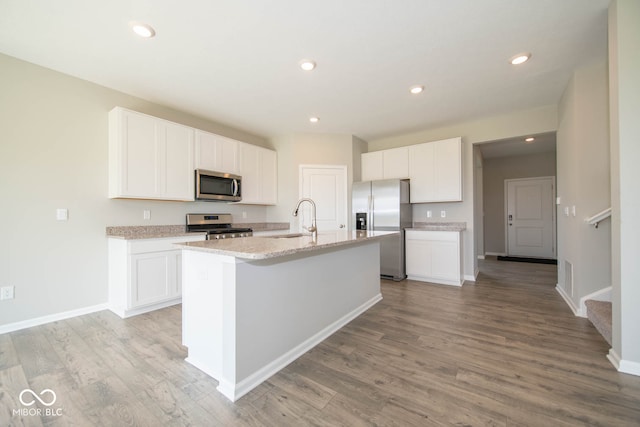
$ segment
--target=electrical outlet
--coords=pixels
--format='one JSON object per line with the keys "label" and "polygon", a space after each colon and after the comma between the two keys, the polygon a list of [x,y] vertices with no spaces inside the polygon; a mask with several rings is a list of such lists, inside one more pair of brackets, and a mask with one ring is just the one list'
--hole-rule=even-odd
{"label": "electrical outlet", "polygon": [[427,213],[427,218],[432,218],[433,214],[431,210],[428,210]]}
{"label": "electrical outlet", "polygon": [[150,210],[143,210],[143,219],[145,220],[149,220],[150,218]]}
{"label": "electrical outlet", "polygon": [[444,210],[443,209],[440,213],[441,218],[445,218],[446,216],[446,211]]}
{"label": "electrical outlet", "polygon": [[247,213],[248,212],[244,211],[242,213],[242,218],[245,219],[247,218]]}
{"label": "electrical outlet", "polygon": [[8,287],[4,287],[0,288],[0,300],[4,300],[13,299],[14,297],[14,287],[12,286],[6,286]]}

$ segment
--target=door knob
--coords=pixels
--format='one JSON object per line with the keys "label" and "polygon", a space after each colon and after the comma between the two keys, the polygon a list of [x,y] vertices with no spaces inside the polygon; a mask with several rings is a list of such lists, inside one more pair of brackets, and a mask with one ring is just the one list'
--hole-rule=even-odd
{"label": "door knob", "polygon": [[341,229],[345,227],[345,225],[344,224],[340,224],[339,227],[340,229],[341,227]]}

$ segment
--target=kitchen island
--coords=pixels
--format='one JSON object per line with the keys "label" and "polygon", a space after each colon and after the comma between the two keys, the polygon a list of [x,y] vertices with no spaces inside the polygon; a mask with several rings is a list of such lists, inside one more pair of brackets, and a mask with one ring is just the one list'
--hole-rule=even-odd
{"label": "kitchen island", "polygon": [[398,232],[337,231],[320,233],[315,240],[309,235],[289,235],[240,238],[179,244],[182,249],[183,283],[183,343],[188,349],[187,361],[219,381],[218,390],[231,401],[235,401],[382,299],[380,291],[379,240]]}

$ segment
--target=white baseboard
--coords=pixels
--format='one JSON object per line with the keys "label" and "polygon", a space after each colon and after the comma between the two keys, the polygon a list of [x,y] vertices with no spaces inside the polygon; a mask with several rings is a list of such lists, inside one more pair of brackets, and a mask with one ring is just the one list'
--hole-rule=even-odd
{"label": "white baseboard", "polygon": [[620,372],[637,376],[640,376],[640,363],[638,362],[629,361],[622,359],[621,361],[620,359],[620,364],[618,370]]}
{"label": "white baseboard", "polygon": [[489,255],[490,256],[507,256],[507,254],[505,253],[489,252],[485,252],[485,256]]}
{"label": "white baseboard", "polygon": [[482,260],[486,259],[485,258],[485,256],[483,253],[482,255],[478,255],[477,258],[477,259]]}
{"label": "white baseboard", "polygon": [[620,358],[618,354],[611,348],[608,353],[607,357],[617,371],[628,374],[636,376],[640,376],[640,363],[632,361],[625,360]]}
{"label": "white baseboard", "polygon": [[566,294],[565,290],[562,288],[557,284],[556,287],[557,292],[560,294],[572,311],[574,315],[578,316],[578,308],[571,299],[568,294]]}
{"label": "white baseboard", "polygon": [[0,326],[0,334],[2,334],[41,325],[53,322],[67,319],[108,309],[108,304],[99,304],[74,310],[58,313],[18,322],[8,324]]}
{"label": "white baseboard", "polygon": [[177,297],[170,300],[165,301],[158,303],[152,304],[142,307],[131,309],[126,309],[109,305],[108,309],[123,319],[156,310],[179,304],[183,301],[181,297]]}
{"label": "white baseboard", "polygon": [[464,281],[468,281],[475,282],[479,274],[479,268],[476,268],[474,272],[474,275],[464,275],[463,277]]}
{"label": "white baseboard", "polygon": [[457,286],[459,287],[463,285],[464,281],[464,276],[459,280],[440,279],[440,278],[427,277],[408,275],[407,278],[409,280],[419,281],[428,283],[433,284],[437,284],[451,286]]}
{"label": "white baseboard", "polygon": [[[378,294],[371,299],[326,327],[322,330],[252,374],[234,385],[226,381],[219,381],[219,385],[217,389],[225,396],[233,402],[237,400],[295,360],[314,347],[361,314],[377,303],[382,299],[382,295]],[[199,368],[198,364],[206,368],[203,364],[187,359],[187,361]]]}

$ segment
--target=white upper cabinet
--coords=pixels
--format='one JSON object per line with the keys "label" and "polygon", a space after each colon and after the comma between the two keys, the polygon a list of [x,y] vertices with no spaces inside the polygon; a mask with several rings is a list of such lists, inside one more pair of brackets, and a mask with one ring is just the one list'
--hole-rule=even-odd
{"label": "white upper cabinet", "polygon": [[409,146],[409,167],[411,203],[444,202],[462,201],[462,170],[461,137]]}
{"label": "white upper cabinet", "polygon": [[109,114],[109,198],[126,198],[194,201],[194,169],[203,169],[218,172],[242,175],[242,203],[270,205],[277,203],[277,156],[275,151],[245,143],[225,137],[122,108],[117,106]]}
{"label": "white upper cabinet", "polygon": [[239,142],[239,173],[242,178],[242,186],[241,190],[242,194],[242,204],[250,204],[273,205],[277,203],[277,157],[275,151],[249,144]]}
{"label": "white upper cabinet", "polygon": [[398,178],[402,179],[409,177],[408,155],[408,147],[401,147],[392,149],[361,154],[361,180],[365,181]]}
{"label": "white upper cabinet", "polygon": [[218,172],[236,174],[239,172],[238,161],[239,142],[230,138],[199,130],[195,130],[195,168],[208,170]]}
{"label": "white upper cabinet", "polygon": [[384,179],[390,179],[395,178],[402,179],[409,178],[409,152],[408,147],[401,147],[383,151],[383,173]]}
{"label": "white upper cabinet", "polygon": [[147,115],[116,107],[109,114],[109,197],[172,200],[194,200],[193,157],[194,129]]}
{"label": "white upper cabinet", "polygon": [[361,156],[361,181],[367,181],[384,179],[383,162],[383,151],[376,151],[378,152],[363,153]]}
{"label": "white upper cabinet", "polygon": [[410,178],[410,203],[445,202],[462,201],[462,180],[461,137],[450,139],[361,154],[362,181],[398,178]]}

